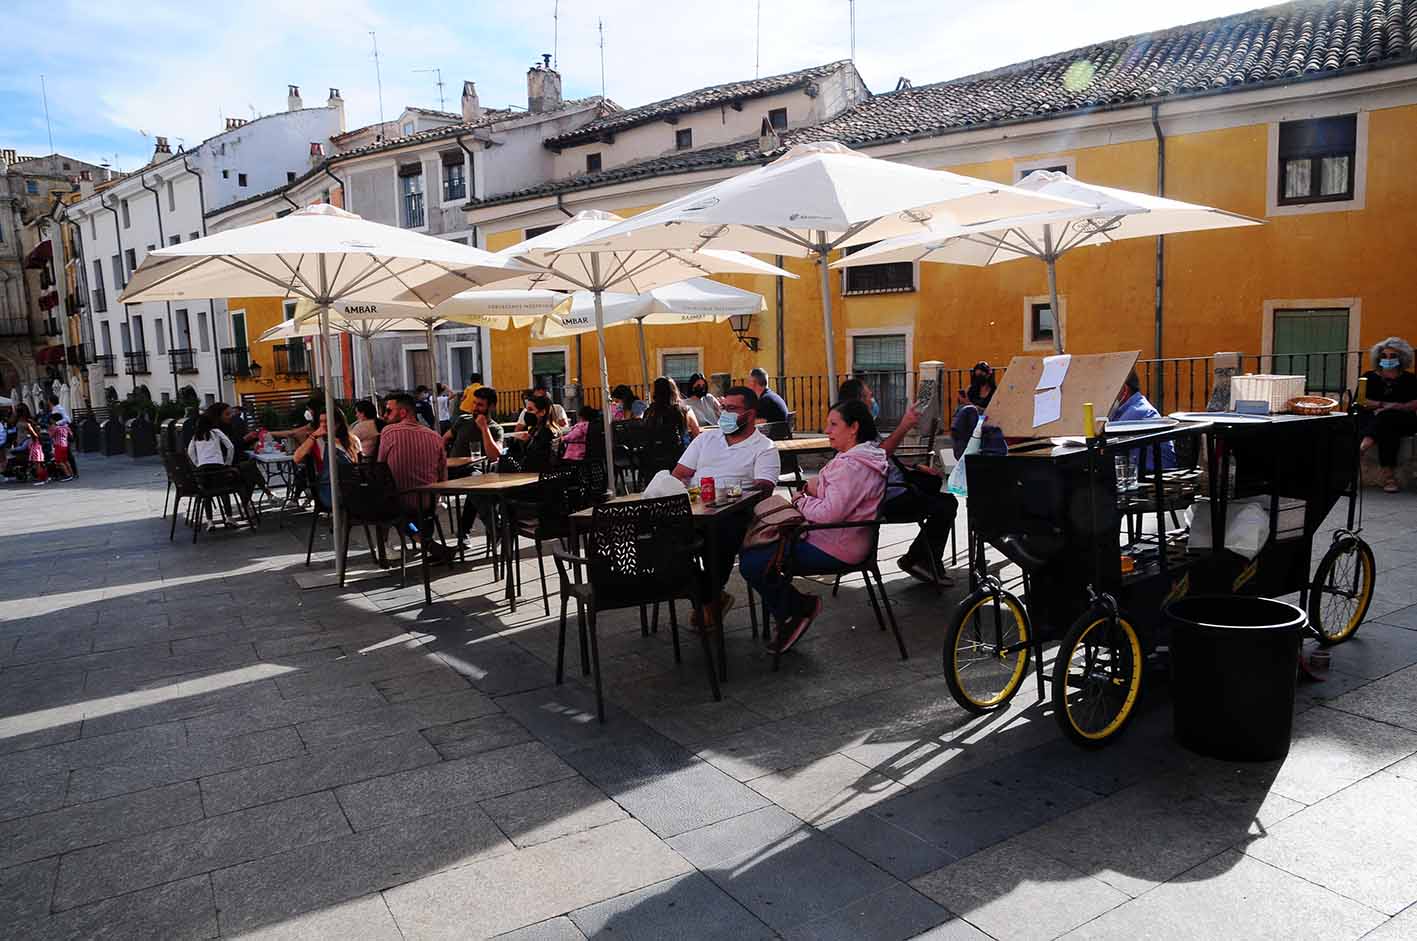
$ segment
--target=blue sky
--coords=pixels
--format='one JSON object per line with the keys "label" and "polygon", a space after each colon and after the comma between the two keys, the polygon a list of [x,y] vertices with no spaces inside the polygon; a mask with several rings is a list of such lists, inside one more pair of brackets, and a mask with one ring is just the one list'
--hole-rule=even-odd
{"label": "blue sky", "polygon": [[[283,110],[287,83],[300,85],[307,106],[322,103],[330,86],[341,88],[350,128],[379,119],[379,105],[369,31],[377,31],[382,68],[384,113],[391,118],[406,104],[438,108],[434,76],[415,69],[442,68],[449,110],[457,110],[462,80],[475,80],[484,106],[525,105],[525,70],[553,45],[553,0],[502,2],[439,0],[241,0],[211,5],[175,0],[146,0],[141,4],[63,0],[21,0],[7,22],[29,24],[7,36],[7,55],[0,60],[0,146],[28,153],[49,153],[39,75],[46,76],[55,150],[129,170],[147,161],[155,134],[192,145],[220,130],[222,118]],[[761,9],[760,72],[766,75],[849,57],[849,3],[845,0],[718,0],[706,4],[657,0],[560,0],[558,58],[568,98],[599,93],[601,78],[596,22],[605,21],[605,91],[621,105],[632,106],[704,85],[752,77],[755,59],[755,17]],[[1102,40],[1249,9],[1255,4],[1230,0],[1195,0],[1184,7],[1127,0],[948,2],[933,0],[856,0],[856,63],[873,92],[890,90],[902,75],[921,85]]]}

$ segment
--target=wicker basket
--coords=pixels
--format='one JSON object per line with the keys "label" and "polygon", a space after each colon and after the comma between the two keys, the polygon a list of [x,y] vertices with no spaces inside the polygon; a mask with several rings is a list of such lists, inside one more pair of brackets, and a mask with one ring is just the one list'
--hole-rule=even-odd
{"label": "wicker basket", "polygon": [[1239,401],[1267,401],[1271,413],[1283,412],[1290,400],[1305,394],[1306,377],[1301,375],[1251,375],[1235,375],[1231,380],[1231,400],[1229,406],[1233,410]]}
{"label": "wicker basket", "polygon": [[1304,415],[1321,415],[1328,414],[1338,409],[1340,403],[1335,399],[1323,396],[1306,395],[1293,398],[1286,405],[1286,410],[1295,414]]}

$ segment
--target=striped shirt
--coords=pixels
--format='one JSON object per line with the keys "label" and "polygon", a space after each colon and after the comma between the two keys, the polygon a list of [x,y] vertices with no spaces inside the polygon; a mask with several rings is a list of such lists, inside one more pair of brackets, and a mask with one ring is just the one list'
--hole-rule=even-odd
{"label": "striped shirt", "polygon": [[379,437],[378,460],[387,464],[402,494],[401,500],[406,508],[416,511],[419,505],[418,496],[407,492],[415,488],[447,479],[447,462],[441,436],[429,428],[417,422],[406,421],[385,426]]}

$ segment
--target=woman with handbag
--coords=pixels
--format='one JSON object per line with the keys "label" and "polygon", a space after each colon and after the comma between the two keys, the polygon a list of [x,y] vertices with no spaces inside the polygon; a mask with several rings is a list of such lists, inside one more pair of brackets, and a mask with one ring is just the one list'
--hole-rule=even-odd
{"label": "woman with handbag", "polygon": [[800,639],[820,611],[821,598],[796,591],[782,572],[785,552],[791,553],[789,570],[794,574],[829,574],[862,560],[871,546],[871,532],[865,527],[810,530],[803,538],[793,538],[796,525],[871,521],[877,517],[884,494],[888,463],[885,453],[876,443],[877,430],[868,405],[858,400],[836,403],[829,414],[825,433],[836,455],[791,503],[802,522],[764,500],[745,541],[739,567],[746,581],[762,595],[779,627],[767,642],[778,653],[787,651]]}

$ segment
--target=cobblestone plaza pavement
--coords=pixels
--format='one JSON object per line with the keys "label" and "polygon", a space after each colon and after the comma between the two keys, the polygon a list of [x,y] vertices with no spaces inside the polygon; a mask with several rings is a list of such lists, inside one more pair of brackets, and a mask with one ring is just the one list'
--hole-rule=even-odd
{"label": "cobblestone plaza pavement", "polygon": [[1335,650],[1328,681],[1301,686],[1294,744],[1285,762],[1241,765],[1203,759],[1173,744],[1165,684],[1155,684],[1137,720],[1117,745],[1089,754],[1066,743],[1029,682],[1006,713],[975,719],[952,703],[941,675],[941,637],[951,600],[909,580],[893,564],[912,532],[888,527],[883,568],[912,659],[899,661],[891,635],[878,632],[858,579],[850,580],[778,674],[751,637],[736,575],[723,703],[710,702],[698,645],[689,634],[676,668],[667,629],[643,638],[634,611],[601,619],[608,723],[595,722],[593,690],[580,679],[572,630],[567,684],[555,686],[556,622],[542,611],[534,557],[524,555],[526,601],[511,615],[487,564],[438,571],[430,607],[415,579],[403,590],[394,576],[302,590],[308,516],[247,531],[168,539],[160,464],[84,455],[80,480],[43,487],[0,485],[5,555],[0,601],[0,936],[7,938],[675,938],[1381,938],[1417,938],[1417,497],[1367,493],[1367,530],[1379,567],[1376,601],[1356,639]]}

